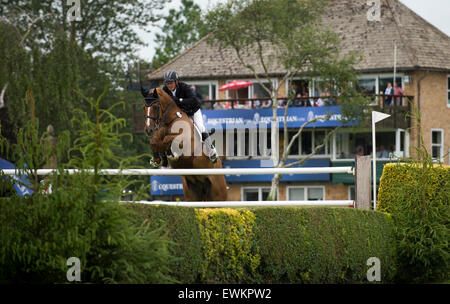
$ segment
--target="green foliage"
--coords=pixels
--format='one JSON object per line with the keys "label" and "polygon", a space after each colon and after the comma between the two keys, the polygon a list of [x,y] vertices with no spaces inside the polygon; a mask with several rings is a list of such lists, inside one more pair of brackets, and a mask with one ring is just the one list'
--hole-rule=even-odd
{"label": "green foliage", "polygon": [[262,208],[253,210],[256,217],[255,239],[260,249],[261,261],[258,271],[264,283],[363,283],[367,282],[366,274],[367,270],[366,261],[371,257],[378,257],[381,262],[381,278],[384,283],[391,282],[395,273],[395,259],[394,242],[391,223],[389,218],[383,214],[352,209],[332,208]]}
{"label": "green foliage", "polygon": [[427,282],[437,280],[449,280],[449,254],[450,182],[450,167],[434,164],[430,158],[425,156],[420,163],[387,164],[384,168],[380,183],[377,209],[391,214],[395,224],[395,232],[397,240],[397,247],[400,265],[399,280],[407,282]]}
{"label": "green foliage", "polygon": [[[160,230],[150,231],[147,226],[137,226],[132,224],[130,212],[116,202],[110,201],[92,204],[89,193],[78,189],[70,191],[70,187],[59,187],[50,195],[39,194],[23,198],[15,197],[8,200],[0,200],[1,237],[0,260],[0,282],[31,283],[65,283],[68,269],[66,262],[69,257],[78,257],[81,262],[81,283],[163,283],[172,281],[168,276],[168,243]],[[74,187],[80,184],[85,176],[70,177]]]}
{"label": "green foliage", "polygon": [[152,65],[154,69],[157,69],[178,55],[191,46],[202,37],[209,33],[207,29],[206,30],[201,14],[201,8],[191,0],[181,0],[181,6],[178,10],[170,9],[167,15],[163,18],[164,24],[160,27],[162,34],[156,33],[155,43],[157,43],[155,55],[152,60]]}
{"label": "green foliage", "polygon": [[[389,216],[382,213],[340,208],[269,208],[237,209],[199,209],[195,211],[191,208],[140,205],[129,207],[138,211],[140,215],[138,222],[148,218],[154,227],[164,225],[168,231],[169,238],[177,244],[173,249],[173,255],[181,258],[179,268],[171,266],[178,281],[182,283],[362,283],[368,282],[366,276],[368,268],[367,261],[370,257],[378,257],[381,262],[381,279],[383,283],[392,282],[396,271],[396,261],[392,221]],[[195,273],[190,273],[187,269],[195,269]]]}
{"label": "green foliage", "polygon": [[197,219],[200,225],[203,244],[203,253],[205,260],[202,271],[202,281],[208,283],[219,283],[223,282],[232,283],[242,283],[249,279],[249,275],[254,273],[259,263],[259,255],[253,246],[253,230],[255,223],[255,216],[251,211],[243,209],[242,210],[224,209],[199,209],[197,212]]}
{"label": "green foliage", "polygon": [[[126,122],[124,118],[118,118],[111,113],[112,109],[121,105],[122,103],[117,103],[106,109],[101,108],[101,103],[102,97],[107,93],[107,86],[104,91],[97,99],[83,97],[90,106],[95,118],[90,120],[89,115],[80,109],[76,109],[72,120],[73,124],[78,131],[77,138],[69,152],[69,160],[67,167],[71,168],[94,169],[94,174],[86,186],[92,188],[94,193],[98,195],[99,191],[107,191],[109,197],[119,198],[123,190],[129,188],[134,184],[139,183],[139,179],[131,179],[125,176],[104,176],[99,174],[99,170],[103,169],[116,168],[123,169],[132,167],[139,168],[136,163],[140,158],[151,157],[145,154],[132,157],[123,157],[114,153],[114,149],[122,149],[121,137],[127,137],[131,138],[131,134],[119,132]],[[147,186],[143,185],[139,191],[141,196]],[[92,197],[95,200],[97,196]]]}
{"label": "green foliage", "polygon": [[138,216],[135,219],[136,224],[144,223],[148,223],[151,229],[157,229],[161,227],[165,227],[168,237],[172,243],[169,249],[171,254],[174,258],[170,264],[171,276],[179,282],[187,284],[201,283],[201,273],[205,260],[202,253],[202,242],[200,228],[197,221],[195,210],[191,208],[186,208],[167,206],[150,206],[142,204],[136,204],[130,203],[125,206],[135,211]]}
{"label": "green foliage", "polygon": [[[118,177],[109,179],[101,176],[98,170],[112,163],[116,160],[110,148],[117,145],[122,134],[117,132],[117,128],[123,122],[106,110],[100,108],[101,95],[97,100],[87,99],[94,109],[95,121],[90,121],[86,113],[79,111],[74,119],[81,127],[74,148],[70,150],[71,158],[69,165],[81,170],[78,174],[68,175],[64,170],[64,164],[58,162],[58,171],[44,180],[39,180],[35,171],[52,156],[58,156],[67,149],[68,140],[57,140],[54,147],[46,144],[47,136],[39,137],[37,123],[30,119],[23,130],[19,132],[17,143],[12,145],[11,149],[16,166],[25,174],[33,177],[33,187],[36,191],[33,195],[22,198],[16,196],[1,201],[0,212],[1,247],[0,252],[0,282],[59,283],[66,282],[66,273],[68,269],[66,262],[69,257],[78,257],[81,261],[82,281],[96,283],[165,283],[173,281],[168,275],[171,258],[168,250],[169,242],[161,230],[150,230],[147,224],[134,224],[133,219],[136,215],[117,202],[122,190],[131,184],[127,179]],[[46,194],[41,184],[53,186],[51,194]],[[120,160],[119,166],[133,163],[133,159]],[[94,169],[94,174],[90,173],[85,169]]]}
{"label": "green foliage", "polygon": [[115,69],[127,56],[135,59],[135,47],[145,45],[139,38],[133,27],[144,28],[150,24],[157,22],[161,17],[161,11],[170,0],[127,0],[103,1],[81,0],[80,5],[81,20],[73,22],[69,21],[67,17],[69,10],[73,5],[68,5],[66,0],[56,3],[52,0],[31,1],[9,0],[0,6],[0,15],[15,23],[19,32],[23,33],[27,31],[28,20],[25,13],[33,20],[41,16],[41,21],[35,23],[33,31],[29,33],[30,39],[26,45],[34,44],[43,50],[49,50],[52,46],[51,41],[47,38],[59,32],[77,42],[83,50],[95,53],[105,62],[113,64],[110,68]]}

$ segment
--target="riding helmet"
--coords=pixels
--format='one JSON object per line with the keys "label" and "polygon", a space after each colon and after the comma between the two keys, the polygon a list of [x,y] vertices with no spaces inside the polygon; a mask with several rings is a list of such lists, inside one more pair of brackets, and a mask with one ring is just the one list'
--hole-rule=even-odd
{"label": "riding helmet", "polygon": [[165,83],[179,80],[179,76],[178,75],[175,71],[171,70],[169,70],[164,73],[164,81]]}

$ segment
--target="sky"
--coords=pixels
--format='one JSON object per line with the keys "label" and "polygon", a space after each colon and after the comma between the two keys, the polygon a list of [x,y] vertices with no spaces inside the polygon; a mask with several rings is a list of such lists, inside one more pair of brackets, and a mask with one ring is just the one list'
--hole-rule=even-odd
{"label": "sky", "polygon": [[[399,0],[427,21],[446,34],[450,36],[450,0]],[[154,27],[150,27],[152,33],[147,33],[139,29],[136,29],[142,40],[148,45],[140,49],[139,53],[140,57],[150,62],[155,52],[154,33],[159,31],[159,29]],[[202,10],[206,10],[212,7],[221,0],[194,0],[201,8]],[[167,10],[171,8],[179,8],[181,5],[181,0],[174,0],[167,6]]]}

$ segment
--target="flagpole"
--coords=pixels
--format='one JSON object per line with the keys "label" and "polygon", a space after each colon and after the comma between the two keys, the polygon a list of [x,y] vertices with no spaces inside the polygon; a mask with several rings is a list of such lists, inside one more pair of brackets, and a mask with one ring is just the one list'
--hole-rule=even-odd
{"label": "flagpole", "polygon": [[373,175],[373,210],[376,210],[376,198],[377,200],[376,193],[376,144],[375,125],[375,111],[372,111],[372,152],[373,158],[372,156],[373,166],[373,171],[372,169]]}
{"label": "flagpole", "polygon": [[373,174],[373,205],[374,210],[376,210],[376,199],[377,201],[376,192],[376,135],[375,126],[376,122],[378,122],[387,118],[391,116],[391,115],[375,111],[372,111],[372,148]]}

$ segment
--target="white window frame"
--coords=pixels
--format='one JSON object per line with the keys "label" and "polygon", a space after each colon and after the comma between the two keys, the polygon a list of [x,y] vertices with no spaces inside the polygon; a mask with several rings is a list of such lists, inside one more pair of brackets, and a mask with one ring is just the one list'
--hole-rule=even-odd
{"label": "white window frame", "polygon": [[[295,77],[291,79],[285,81],[285,89],[286,95],[285,93],[286,97],[290,89],[290,80],[296,81],[300,80],[301,81],[306,81],[306,79],[299,77]],[[308,89],[309,97],[315,97],[312,95],[314,92],[314,88],[315,78],[311,80],[310,79],[308,85]]]}
{"label": "white window frame", "polygon": [[[328,158],[332,157],[333,153],[333,137],[335,136],[331,136],[325,144],[325,153],[323,154],[316,154],[311,158]],[[328,133],[333,131],[326,129],[318,129],[312,128],[310,129],[304,129],[303,132],[312,132],[312,140],[311,138],[312,144],[311,149],[313,150],[315,146],[315,143],[316,131],[325,131],[325,137],[326,137]],[[288,155],[288,159],[298,159],[298,157],[305,157],[308,155],[306,154],[302,154],[302,150],[301,133],[298,139],[298,143],[299,147],[298,148],[299,154],[297,155]],[[282,151],[279,152],[282,153]],[[329,149],[329,154],[328,152]]]}
{"label": "white window frame", "polygon": [[[403,158],[409,157],[409,145],[410,135],[408,131],[409,130],[401,129],[400,128],[396,130],[396,147],[395,156],[398,157],[405,157]],[[405,138],[404,147],[404,151],[400,150],[401,148],[401,132],[404,132],[404,140]]]}
{"label": "white window frame", "polygon": [[[376,95],[381,94],[379,93],[384,94],[384,92],[380,92],[380,79],[383,78],[383,79],[388,78],[392,78],[392,82],[393,80],[394,74],[366,74],[359,77],[358,76],[358,80],[363,79],[371,79],[375,78],[376,79],[375,88],[375,93]],[[402,89],[404,90],[404,87],[405,83],[403,79],[404,75],[404,73],[398,73],[400,74],[396,74],[396,78],[401,78]],[[378,97],[374,103],[370,103],[369,105],[378,105],[379,102]],[[391,86],[394,86],[393,82]]]}
{"label": "white window frame", "polygon": [[323,199],[319,201],[325,201],[326,199],[326,195],[325,186],[317,185],[309,185],[307,186],[287,186],[286,189],[286,197],[289,202],[290,198],[289,191],[291,189],[304,189],[304,201],[308,201],[308,189],[314,188],[318,188],[322,189],[323,193]]}
{"label": "white window frame", "polygon": [[[433,152],[433,147],[440,147],[440,156],[439,160],[442,162],[444,162],[444,129],[431,128],[431,136],[430,140],[431,148],[431,157]],[[434,144],[433,141],[433,132],[440,132],[441,134],[441,144]],[[438,160],[434,158],[432,158],[435,160]]]}
{"label": "white window frame", "polygon": [[[410,133],[406,130],[402,129],[395,129],[395,131],[389,131],[389,130],[386,132],[391,132],[395,133],[395,135],[396,141],[395,139],[396,152],[395,150],[396,155],[400,155],[399,151],[400,147],[400,138],[399,130],[401,131],[405,131],[405,146],[404,157],[409,157]],[[334,134],[332,138],[333,142],[332,141],[331,160],[334,161],[341,161],[343,162],[354,161],[354,158],[341,159],[337,159],[337,134],[352,133],[345,130],[340,131],[342,132],[338,132]],[[390,158],[376,158],[379,160],[387,160]],[[370,130],[367,132],[360,132],[363,133],[367,133],[371,132]],[[382,132],[380,131],[380,133],[384,133]],[[357,133],[353,133],[351,134],[355,134]]]}
{"label": "white window frame", "polygon": [[[263,198],[262,191],[263,188],[268,189],[272,188],[271,187],[270,185],[265,185],[267,186],[262,185],[260,186],[242,186],[241,189],[241,201],[245,201],[244,198],[244,191],[247,190],[258,190],[258,201],[262,201],[262,196]],[[279,189],[277,192],[277,198],[279,198]],[[249,201],[247,202],[251,202],[253,201]]]}
{"label": "white window frame", "polygon": [[[367,75],[362,75],[358,77],[358,81],[361,80],[370,79],[374,79],[375,77],[375,94],[378,94],[379,90],[379,81],[380,75],[376,74],[365,74]],[[378,100],[376,97],[375,101],[370,103],[369,105],[373,106],[378,105]]]}
{"label": "white window frame", "polygon": [[[272,78],[268,79],[262,79],[262,82],[270,82],[271,80],[274,89],[276,89],[278,86],[278,79],[276,78]],[[259,83],[257,79],[234,79],[232,80],[227,80],[226,83],[227,84],[234,81],[240,81],[238,80],[245,81],[255,83]],[[254,95],[254,93],[253,86],[249,86],[248,88],[247,86],[247,98],[252,99]],[[230,99],[231,98],[229,92],[229,90],[228,90],[224,93],[226,93],[226,99]]]}
{"label": "white window frame", "polygon": [[218,98],[219,94],[218,87],[219,89],[218,81],[194,81],[196,80],[187,82],[190,86],[196,85],[194,86],[201,85],[208,85],[209,87],[209,95],[211,100],[213,100],[212,95],[212,86],[210,85],[215,85],[215,93],[214,91],[216,98],[214,99],[220,99]]}

